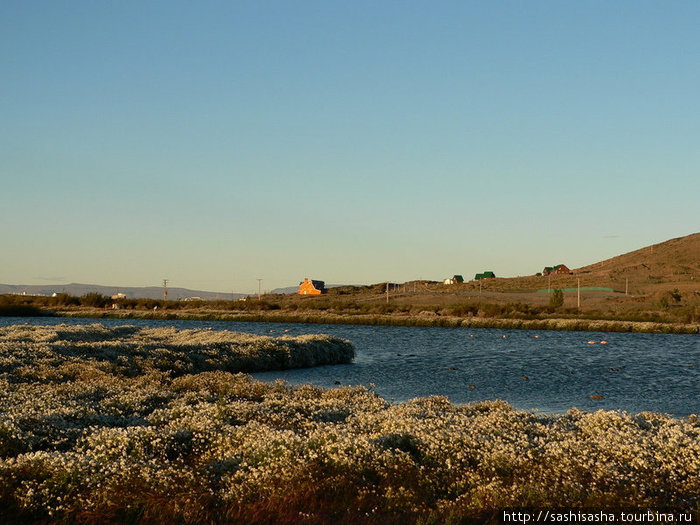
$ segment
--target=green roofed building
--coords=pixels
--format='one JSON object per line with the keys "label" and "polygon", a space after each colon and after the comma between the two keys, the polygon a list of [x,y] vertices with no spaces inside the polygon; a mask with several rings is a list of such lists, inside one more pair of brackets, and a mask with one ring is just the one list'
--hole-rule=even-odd
{"label": "green roofed building", "polygon": [[489,278],[494,278],[496,277],[494,272],[490,271],[486,271],[482,273],[477,273],[475,276],[475,280],[479,280]]}

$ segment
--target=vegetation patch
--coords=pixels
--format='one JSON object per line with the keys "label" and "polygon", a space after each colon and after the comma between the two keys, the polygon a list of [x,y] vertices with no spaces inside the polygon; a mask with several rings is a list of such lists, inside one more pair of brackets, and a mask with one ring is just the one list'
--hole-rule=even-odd
{"label": "vegetation patch", "polygon": [[42,309],[40,302],[31,297],[27,300],[26,296],[0,295],[0,317],[4,316],[13,317],[32,317],[49,316],[53,314],[52,312]]}
{"label": "vegetation patch", "polygon": [[35,377],[39,374],[55,375],[57,371],[71,365],[88,363],[101,371],[122,376],[135,376],[150,370],[162,371],[172,376],[218,370],[233,372],[277,370],[333,364],[350,363],[355,355],[354,347],[349,341],[325,335],[282,336],[277,338],[225,331],[199,330],[180,330],[173,328],[141,328],[133,326],[106,327],[98,324],[71,326],[37,326],[23,325],[0,328],[0,370],[11,376],[28,373]]}
{"label": "vegetation patch", "polygon": [[289,363],[289,354],[308,352],[310,356],[294,362],[319,363],[321,348],[350,357],[351,344],[323,336],[276,339],[210,331],[65,325],[54,327],[18,326],[0,329],[0,522],[140,523],[453,523],[495,520],[505,508],[651,508],[696,512],[700,505],[700,417],[676,418],[657,413],[583,412],[576,409],[556,416],[515,410],[501,400],[458,406],[443,397],[423,398],[392,405],[363,386],[332,389],[253,381],[249,376],[233,372],[236,354],[267,356],[261,361]]}
{"label": "vegetation patch", "polygon": [[657,292],[648,296],[629,296],[618,294],[604,299],[580,296],[581,307],[577,306],[578,296],[564,293],[566,288],[554,287],[548,297],[540,293],[522,294],[490,294],[487,298],[469,291],[469,284],[452,287],[436,284],[431,286],[453,289],[435,292],[428,288],[422,293],[396,293],[390,300],[366,287],[344,287],[355,292],[312,297],[293,295],[269,295],[262,298],[233,301],[169,301],[149,299],[112,299],[93,293],[78,297],[61,294],[51,297],[12,295],[0,295],[0,315],[53,315],[71,317],[173,319],[237,321],[255,321],[410,326],[432,326],[455,327],[463,325],[506,328],[541,329],[553,324],[558,329],[588,330],[601,323],[611,331],[645,331],[671,333],[700,333],[700,293],[681,291],[677,288]]}

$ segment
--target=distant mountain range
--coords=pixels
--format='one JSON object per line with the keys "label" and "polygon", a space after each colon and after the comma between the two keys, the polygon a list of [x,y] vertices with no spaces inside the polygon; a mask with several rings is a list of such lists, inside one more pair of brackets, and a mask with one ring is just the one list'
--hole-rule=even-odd
{"label": "distant mountain range", "polygon": [[[163,287],[119,287],[72,283],[70,284],[23,285],[14,285],[0,284],[0,294],[21,294],[50,296],[56,293],[64,293],[74,296],[82,296],[88,293],[98,293],[107,297],[120,293],[124,294],[127,298],[163,299]],[[204,300],[235,300],[246,296],[249,294],[210,292],[211,291],[193,290],[184,288],[168,287],[168,300],[180,300],[192,298],[200,298]]]}
{"label": "distant mountain range", "polygon": [[299,286],[292,286],[290,287],[278,288],[274,289],[269,292],[271,294],[288,294],[295,293],[299,290]]}

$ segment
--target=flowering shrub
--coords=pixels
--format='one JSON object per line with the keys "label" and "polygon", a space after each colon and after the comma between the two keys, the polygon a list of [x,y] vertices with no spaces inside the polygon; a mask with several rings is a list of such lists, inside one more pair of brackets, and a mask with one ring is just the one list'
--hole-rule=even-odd
{"label": "flowering shrub", "polygon": [[[311,386],[292,387],[283,382],[263,383],[233,371],[237,362],[249,367],[252,361],[234,357],[235,350],[246,355],[262,352],[264,363],[317,362],[326,346],[333,354],[350,344],[323,336],[282,340],[204,331],[151,330],[128,327],[112,328],[97,327],[13,327],[0,330],[0,520],[93,522],[374,523],[439,523],[486,519],[500,509],[527,506],[666,508],[697,511],[700,501],[700,417],[680,419],[657,413],[585,412],[573,409],[564,414],[548,415],[517,411],[501,400],[459,406],[437,396],[392,405],[362,386],[327,390]],[[296,348],[306,350],[313,357],[291,357]]]}

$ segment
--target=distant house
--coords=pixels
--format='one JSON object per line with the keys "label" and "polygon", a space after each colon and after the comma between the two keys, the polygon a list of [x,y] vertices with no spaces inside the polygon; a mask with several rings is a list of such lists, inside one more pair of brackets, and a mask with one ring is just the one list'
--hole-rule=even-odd
{"label": "distant house", "polygon": [[455,275],[451,278],[448,278],[443,281],[443,284],[447,284],[450,285],[455,284],[459,284],[464,282],[463,276],[461,275]]}
{"label": "distant house", "polygon": [[560,264],[555,266],[549,267],[545,267],[541,274],[545,276],[555,274],[563,274],[568,275],[573,273],[565,264]]}
{"label": "distant house", "polygon": [[494,278],[496,277],[494,272],[490,271],[486,271],[482,273],[477,273],[475,276],[475,280],[479,280],[489,278]]}
{"label": "distant house", "polygon": [[317,280],[310,280],[306,277],[303,282],[300,283],[299,288],[298,295],[320,295],[326,293],[325,282]]}

